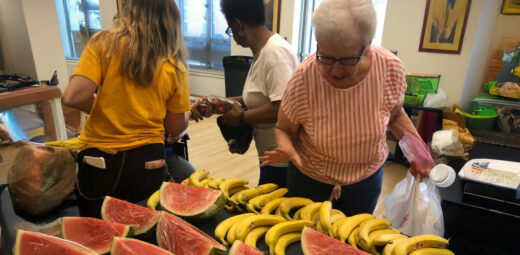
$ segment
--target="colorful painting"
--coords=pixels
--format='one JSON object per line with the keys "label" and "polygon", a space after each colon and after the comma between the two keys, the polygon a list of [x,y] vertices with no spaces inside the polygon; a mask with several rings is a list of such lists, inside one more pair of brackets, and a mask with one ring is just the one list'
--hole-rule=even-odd
{"label": "colorful painting", "polygon": [[444,53],[459,54],[461,50],[465,28],[467,21],[471,3],[471,0],[427,0],[419,51]]}
{"label": "colorful painting", "polygon": [[272,31],[276,33],[279,33],[280,14],[281,6],[281,0],[264,0],[265,9],[266,23],[267,28]]}
{"label": "colorful painting", "polygon": [[505,0],[503,1],[502,10],[502,14],[511,15],[520,15],[520,0]]}

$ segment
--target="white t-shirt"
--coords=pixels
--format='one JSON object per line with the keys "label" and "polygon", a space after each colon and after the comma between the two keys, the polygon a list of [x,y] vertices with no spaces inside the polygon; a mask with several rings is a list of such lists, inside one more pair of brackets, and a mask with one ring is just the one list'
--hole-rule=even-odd
{"label": "white t-shirt", "polygon": [[[253,109],[270,102],[280,101],[287,83],[291,77],[293,71],[297,65],[297,59],[296,54],[289,43],[283,37],[278,34],[273,34],[261,51],[257,60],[253,62],[246,79],[243,91],[243,99],[248,109]],[[254,124],[253,135],[259,156],[263,156],[265,151],[275,150],[276,146],[274,133],[275,123],[269,124]],[[279,163],[277,164],[271,164],[271,166],[287,166],[287,163]]]}

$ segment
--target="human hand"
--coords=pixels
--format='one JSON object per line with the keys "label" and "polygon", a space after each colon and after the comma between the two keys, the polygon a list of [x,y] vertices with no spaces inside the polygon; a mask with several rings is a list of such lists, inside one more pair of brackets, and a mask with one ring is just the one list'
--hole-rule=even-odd
{"label": "human hand", "polygon": [[410,166],[409,170],[414,177],[428,177],[431,169],[421,167],[414,159],[411,163],[410,161]]}
{"label": "human hand", "polygon": [[194,103],[191,104],[191,111],[190,120],[193,120],[197,122],[204,119],[203,118],[203,117],[197,109],[198,106],[200,102],[200,98],[197,98]]}
{"label": "human hand", "polygon": [[301,169],[302,167],[302,163],[301,158],[294,148],[290,149],[286,148],[282,148],[278,147],[273,151],[266,151],[264,152],[264,156],[258,158],[263,161],[260,166],[262,167],[273,163],[278,163],[290,161],[298,168]]}
{"label": "human hand", "polygon": [[237,101],[233,105],[232,109],[222,115],[223,119],[223,124],[230,126],[240,126],[241,124],[239,118],[241,111],[242,113],[242,108]]}

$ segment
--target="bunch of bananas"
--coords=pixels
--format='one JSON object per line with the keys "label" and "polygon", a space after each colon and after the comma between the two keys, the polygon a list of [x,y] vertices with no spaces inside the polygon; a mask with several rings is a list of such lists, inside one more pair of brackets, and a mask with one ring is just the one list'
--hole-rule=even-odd
{"label": "bunch of bananas", "polygon": [[520,77],[520,65],[510,71],[513,72],[511,73],[518,77]]}
{"label": "bunch of bananas", "polygon": [[[354,247],[361,249],[372,254],[378,254],[389,255],[424,254],[431,254],[448,255],[453,253],[445,248],[448,244],[448,240],[434,235],[424,235],[411,237],[401,234],[399,230],[390,228],[391,224],[385,219],[375,218],[373,215],[364,213],[355,215],[348,217],[339,217],[333,220],[331,212],[331,227],[328,235],[343,242],[347,242]],[[324,225],[322,233],[328,234]]]}

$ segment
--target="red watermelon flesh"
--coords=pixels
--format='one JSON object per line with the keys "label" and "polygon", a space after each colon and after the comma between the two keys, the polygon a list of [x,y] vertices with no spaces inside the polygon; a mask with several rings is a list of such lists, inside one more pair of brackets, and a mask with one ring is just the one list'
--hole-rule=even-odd
{"label": "red watermelon flesh", "polygon": [[353,255],[368,255],[370,254],[363,251],[353,247],[336,239],[332,238],[313,229],[305,226],[302,232],[301,242],[303,253],[306,255],[328,255],[332,254]]}
{"label": "red watermelon flesh", "polygon": [[98,219],[85,217],[64,217],[62,220],[62,235],[65,239],[79,243],[101,254],[108,253],[111,249],[113,237],[123,237],[128,235],[130,228],[128,225],[106,221]]}
{"label": "red watermelon flesh", "polygon": [[115,237],[113,243],[111,251],[111,255],[144,255],[142,254],[151,255],[173,255],[173,253],[154,245],[136,239],[128,238],[123,238]]}
{"label": "red watermelon flesh", "polygon": [[176,254],[189,255],[199,255],[222,254],[226,251],[226,247],[225,247],[197,228],[178,217],[166,212],[162,212],[161,217],[157,225],[157,239],[159,246],[168,250]]}
{"label": "red watermelon flesh", "polygon": [[223,205],[224,199],[221,191],[212,189],[192,186],[169,182],[164,182],[161,187],[160,192],[160,204],[162,208],[174,214],[190,220],[201,220],[213,216],[219,212]]}
{"label": "red watermelon flesh", "polygon": [[255,248],[239,240],[235,240],[231,248],[230,247],[229,255],[262,255],[264,254]]}
{"label": "red watermelon flesh", "polygon": [[96,252],[77,243],[52,236],[40,233],[21,230],[18,230],[16,240],[14,247],[14,255],[99,255]]}
{"label": "red watermelon flesh", "polygon": [[114,222],[129,225],[133,225],[133,234],[138,235],[146,232],[152,228],[157,222],[160,216],[159,212],[139,205],[115,198],[107,196],[103,203],[102,210],[101,214],[103,219],[110,222]]}

